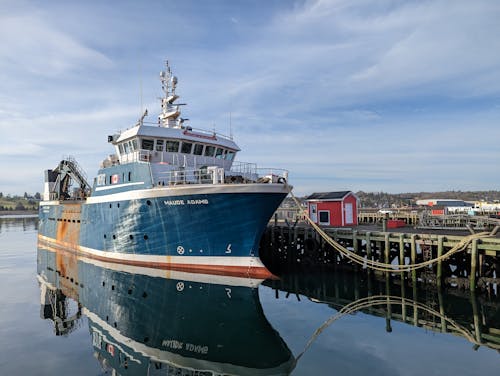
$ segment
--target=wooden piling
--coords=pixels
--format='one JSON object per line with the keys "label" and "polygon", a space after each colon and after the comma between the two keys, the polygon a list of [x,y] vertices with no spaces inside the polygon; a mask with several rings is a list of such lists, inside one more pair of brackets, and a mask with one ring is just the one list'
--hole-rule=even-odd
{"label": "wooden piling", "polygon": [[471,268],[469,280],[470,280],[470,290],[475,292],[476,288],[476,273],[477,265],[478,243],[478,239],[473,239],[472,243],[471,256]]}
{"label": "wooden piling", "polygon": [[385,242],[384,253],[384,261],[387,265],[388,264],[390,263],[390,246],[389,235],[387,232],[384,237]]}
{"label": "wooden piling", "polygon": [[366,247],[367,257],[370,261],[372,259],[372,255],[371,238],[371,232],[366,232]]}
{"label": "wooden piling", "polygon": [[354,253],[358,254],[359,250],[358,244],[358,240],[357,238],[358,232],[357,230],[353,230],[352,235],[353,249]]}
{"label": "wooden piling", "polygon": [[[404,248],[404,234],[400,234],[399,237],[399,265],[403,267],[405,265]],[[401,280],[401,285],[404,286],[405,273],[403,271],[401,274],[400,272]]]}
{"label": "wooden piling", "polygon": [[444,301],[443,298],[442,290],[440,287],[438,290],[438,294],[439,310],[441,317],[440,316],[441,322],[441,331],[442,333],[446,333],[447,331],[447,323],[445,319]]}
{"label": "wooden piling", "polygon": [[[417,236],[416,234],[412,234],[411,237],[411,258],[410,263],[411,265],[415,265],[416,263],[416,240]],[[411,275],[412,273],[412,286],[414,286],[415,288],[417,281],[416,274],[416,270],[412,270]]]}
{"label": "wooden piling", "polygon": [[[436,280],[438,289],[441,288],[442,284],[442,261],[443,260],[439,259],[437,265],[437,273]],[[439,237],[438,235],[437,257],[439,258],[443,255],[444,236],[440,235]]]}
{"label": "wooden piling", "polygon": [[470,300],[472,308],[474,325],[474,330],[475,338],[478,343],[482,343],[481,326],[481,322],[480,320],[478,307],[477,298],[475,294],[475,291],[471,289]]}

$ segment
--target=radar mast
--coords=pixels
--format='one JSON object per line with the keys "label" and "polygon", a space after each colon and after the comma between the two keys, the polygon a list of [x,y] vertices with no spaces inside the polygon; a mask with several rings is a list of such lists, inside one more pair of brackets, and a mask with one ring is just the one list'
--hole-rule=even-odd
{"label": "radar mast", "polygon": [[177,77],[173,75],[168,60],[165,63],[165,70],[160,72],[160,79],[162,86],[163,96],[161,99],[161,113],[159,116],[159,125],[168,128],[181,128],[181,122],[179,117],[181,112],[179,106],[180,105],[173,103],[180,97],[174,93],[178,82]]}

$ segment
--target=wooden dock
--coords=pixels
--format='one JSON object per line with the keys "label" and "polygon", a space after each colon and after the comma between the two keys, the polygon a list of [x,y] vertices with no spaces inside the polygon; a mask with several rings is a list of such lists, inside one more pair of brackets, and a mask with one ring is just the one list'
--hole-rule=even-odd
{"label": "wooden dock", "polygon": [[[365,258],[394,265],[404,265],[415,264],[436,258],[445,254],[463,240],[465,236],[455,235],[424,233],[368,231],[357,229],[324,228],[329,236],[344,247]],[[458,253],[443,261],[417,271],[398,273],[390,273],[392,278],[400,278],[402,283],[413,285],[419,283],[434,284],[439,287],[443,286],[474,290],[479,289],[498,295],[500,243],[500,238],[475,239],[465,252]],[[307,266],[312,267],[325,266],[356,270],[364,269],[336,252],[312,227],[301,225],[292,226],[280,225],[270,225],[262,238],[260,255],[262,259],[271,269],[290,269]]]}

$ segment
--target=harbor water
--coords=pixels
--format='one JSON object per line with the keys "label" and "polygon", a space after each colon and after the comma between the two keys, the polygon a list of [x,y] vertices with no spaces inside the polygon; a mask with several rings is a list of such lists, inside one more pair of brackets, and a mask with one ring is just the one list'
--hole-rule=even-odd
{"label": "harbor water", "polygon": [[349,273],[341,270],[284,272],[279,280],[257,280],[131,268],[80,258],[58,249],[45,249],[37,246],[37,218],[1,217],[0,222],[0,277],[3,284],[0,294],[0,374],[5,375],[94,375],[109,374],[132,375],[204,375],[237,374],[262,375],[498,375],[500,368],[500,301],[498,296],[476,295],[466,291],[439,291],[435,289],[405,289],[395,280],[372,279],[367,273]]}

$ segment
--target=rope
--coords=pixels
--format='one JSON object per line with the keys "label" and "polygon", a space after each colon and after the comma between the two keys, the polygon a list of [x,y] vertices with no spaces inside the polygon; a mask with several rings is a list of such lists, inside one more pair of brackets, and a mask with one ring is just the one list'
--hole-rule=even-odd
{"label": "rope", "polygon": [[[352,302],[345,306],[334,315],[324,322],[313,334],[300,354],[296,358],[297,363],[301,357],[309,348],[321,333],[333,323],[338,320],[347,315],[352,314],[360,310],[379,305],[410,305],[417,309],[427,312],[434,316],[438,317],[447,322],[449,326],[459,333],[470,342],[479,346],[484,344],[478,341],[473,334],[462,326],[446,316],[423,304],[412,300],[400,297],[387,295],[378,295],[360,299]],[[500,345],[490,344],[487,346],[496,349],[500,349]]]}
{"label": "rope", "polygon": [[416,270],[450,258],[454,254],[465,251],[469,246],[473,240],[487,238],[494,236],[493,233],[483,232],[470,235],[465,237],[451,249],[446,253],[436,258],[419,263],[406,265],[394,265],[373,260],[357,254],[354,252],[347,249],[333,239],[310,218],[307,212],[303,209],[301,204],[292,192],[290,191],[291,196],[298,208],[303,214],[309,223],[326,242],[341,254],[354,262],[359,264],[364,267],[365,265],[375,270],[386,272],[408,272]]}

